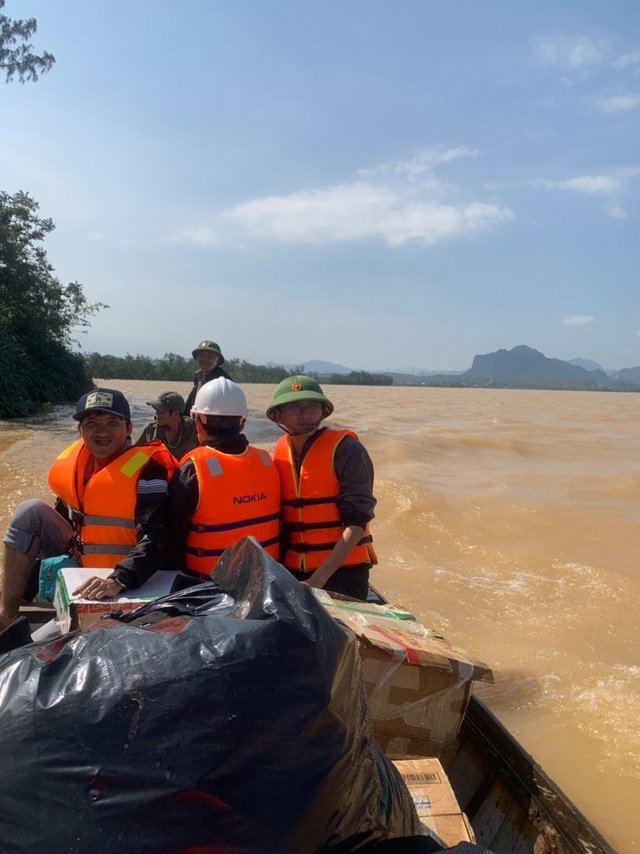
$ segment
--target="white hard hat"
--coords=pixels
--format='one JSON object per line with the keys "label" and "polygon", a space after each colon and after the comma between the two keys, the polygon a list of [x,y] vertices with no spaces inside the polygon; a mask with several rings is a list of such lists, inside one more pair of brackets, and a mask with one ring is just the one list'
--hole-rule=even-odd
{"label": "white hard hat", "polygon": [[198,391],[190,415],[216,415],[246,417],[248,413],[246,398],[240,386],[227,378],[219,377],[204,384]]}

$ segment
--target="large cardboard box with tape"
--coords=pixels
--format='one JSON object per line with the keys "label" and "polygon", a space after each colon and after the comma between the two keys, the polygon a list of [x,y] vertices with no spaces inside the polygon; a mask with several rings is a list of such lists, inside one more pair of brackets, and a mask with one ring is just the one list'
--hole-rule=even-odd
{"label": "large cardboard box with tape", "polygon": [[428,758],[393,760],[393,763],[400,773],[411,795],[424,834],[432,837],[444,848],[450,848],[461,842],[475,842],[474,833],[466,817],[460,808],[452,788],[441,764],[437,758]]}
{"label": "large cardboard box with tape", "polygon": [[400,755],[440,756],[446,765],[453,758],[459,729],[467,706],[473,681],[494,681],[490,668],[448,643],[446,639],[420,624],[406,611],[394,607],[356,602],[331,595],[324,591],[315,591],[318,598],[335,619],[355,632],[359,641],[364,679],[377,740],[386,753]]}

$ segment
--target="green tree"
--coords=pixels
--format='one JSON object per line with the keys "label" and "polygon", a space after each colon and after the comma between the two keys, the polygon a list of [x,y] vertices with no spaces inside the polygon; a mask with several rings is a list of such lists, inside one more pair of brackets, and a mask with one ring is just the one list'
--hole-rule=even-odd
{"label": "green tree", "polygon": [[327,384],[348,385],[393,385],[393,377],[383,374],[374,374],[364,371],[353,371],[348,374],[332,374],[321,378],[322,382]]}
{"label": "green tree", "polygon": [[[33,52],[33,46],[28,42],[37,29],[37,22],[35,18],[13,20],[4,14],[0,14],[0,68],[6,73],[6,83],[17,77],[22,84],[28,80],[36,81],[39,74],[48,72],[55,62],[55,57],[50,53],[46,51],[39,55]],[[4,8],[6,0],[0,0],[0,10]]]}
{"label": "green tree", "polygon": [[38,204],[26,193],[18,192],[13,195],[0,191],[0,376],[0,418],[33,414],[44,402],[63,402],[75,399],[92,385],[84,360],[70,349],[75,334],[88,326],[90,317],[104,305],[88,303],[78,281],[63,286],[56,277],[44,249],[39,244],[54,227],[52,221],[38,216]]}

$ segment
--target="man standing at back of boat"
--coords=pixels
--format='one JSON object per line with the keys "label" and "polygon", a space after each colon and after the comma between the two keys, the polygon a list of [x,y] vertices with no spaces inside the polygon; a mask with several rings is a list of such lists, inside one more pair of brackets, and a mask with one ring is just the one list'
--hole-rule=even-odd
{"label": "man standing at back of boat", "polygon": [[198,366],[194,376],[194,385],[187,398],[183,412],[185,416],[189,417],[198,391],[203,385],[217,378],[232,379],[222,367],[225,361],[220,346],[214,341],[206,339],[199,343],[191,353]]}
{"label": "man standing at back of boat", "polygon": [[49,485],[57,497],[55,508],[40,500],[26,500],[16,508],[3,538],[4,553],[0,576],[0,629],[6,628],[15,618],[37,560],[64,555],[73,555],[83,567],[113,567],[113,572],[107,580],[91,576],[77,591],[87,598],[101,599],[113,596],[125,589],[138,587],[167,561],[168,483],[176,467],[176,461],[160,442],[132,448],[130,438],[132,429],[129,404],[120,391],[106,388],[98,388],[82,396],[77,403],[74,418],[78,423],[79,438],[56,458],[49,472]]}
{"label": "man standing at back of boat", "polygon": [[271,557],[277,558],[279,544],[280,485],[275,466],[268,452],[251,446],[242,432],[248,412],[245,396],[240,386],[225,378],[218,378],[206,384],[198,391],[192,411],[200,446],[186,455],[169,487],[172,534],[171,539],[176,552],[176,561],[187,573],[207,580],[224,549],[246,536],[254,536]]}
{"label": "man standing at back of boat", "polygon": [[366,601],[370,567],[377,562],[369,529],[376,501],[373,492],[374,469],[368,453],[353,431],[322,427],[321,423],[335,409],[316,380],[304,375],[294,375],[278,384],[266,415],[286,433],[276,444],[274,456],[281,482],[282,498],[282,531],[281,562],[299,581]]}

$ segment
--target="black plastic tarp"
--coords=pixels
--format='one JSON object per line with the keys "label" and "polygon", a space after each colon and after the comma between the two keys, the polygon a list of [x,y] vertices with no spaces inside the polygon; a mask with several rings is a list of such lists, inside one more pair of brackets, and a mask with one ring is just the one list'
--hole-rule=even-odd
{"label": "black plastic tarp", "polygon": [[270,852],[350,851],[377,840],[416,834],[417,818],[404,783],[374,743],[355,638],[328,616],[314,596],[248,538],[227,551],[215,569],[214,582],[159,600],[123,621],[112,618],[43,645],[33,644],[0,657],[0,850],[28,852]]}

